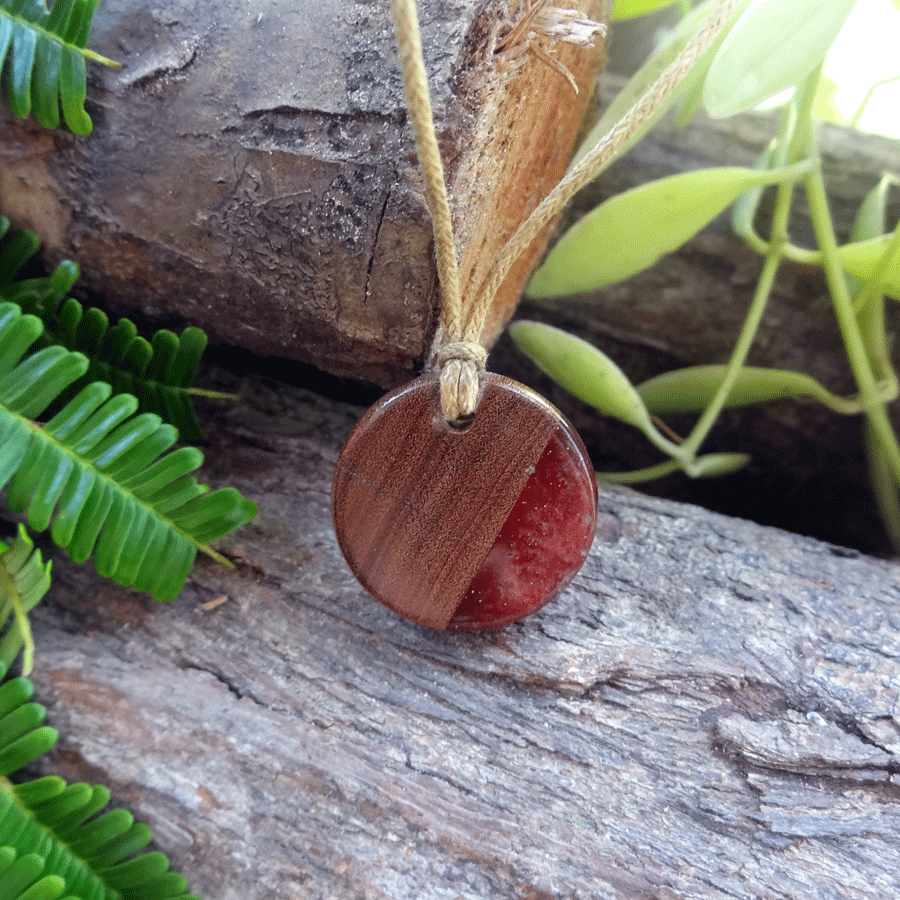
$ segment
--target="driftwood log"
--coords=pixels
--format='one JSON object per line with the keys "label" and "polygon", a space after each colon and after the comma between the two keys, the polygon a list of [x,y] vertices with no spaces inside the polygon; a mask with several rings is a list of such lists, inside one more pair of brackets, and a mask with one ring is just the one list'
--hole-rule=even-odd
{"label": "driftwood log", "polygon": [[340,445],[362,410],[250,376],[242,381],[247,404],[205,420],[212,438],[208,478],[235,484],[261,504],[259,519],[223,544],[238,566],[233,572],[202,560],[180,598],[167,607],[103,582],[88,569],[57,561],[55,587],[35,613],[38,695],[62,736],[57,749],[42,760],[43,771],[110,785],[115,799],[152,825],[158,842],[206,900],[481,900],[635,900],[641,898],[724,900],[885,900],[900,889],[900,567],[808,539],[620,489],[602,490],[597,536],[587,564],[563,595],[536,616],[495,634],[451,635],[413,626],[367,598],[344,566],[329,521],[331,472]]}
{"label": "driftwood log", "polygon": [[[388,4],[329,0],[227,4],[216,2],[110,0],[99,7],[90,46],[124,65],[120,74],[93,67],[90,93],[95,130],[86,140],[16,122],[8,112],[0,115],[0,207],[17,225],[31,227],[43,237],[47,261],[73,257],[83,268],[82,289],[114,313],[160,324],[202,326],[215,342],[309,363],[330,372],[390,384],[400,384],[422,363],[436,328],[437,293],[429,221],[405,109]],[[525,30],[519,41],[509,36],[525,9],[517,0],[428,0],[420,12],[438,134],[444,145],[464,292],[474,293],[506,240],[562,175],[591,94],[603,38],[583,47]],[[522,257],[497,294],[484,341],[491,344],[511,312],[527,275],[550,233],[548,228]],[[609,12],[610,0],[579,0],[574,6],[596,19]],[[532,43],[566,67],[580,91],[528,48]]]}

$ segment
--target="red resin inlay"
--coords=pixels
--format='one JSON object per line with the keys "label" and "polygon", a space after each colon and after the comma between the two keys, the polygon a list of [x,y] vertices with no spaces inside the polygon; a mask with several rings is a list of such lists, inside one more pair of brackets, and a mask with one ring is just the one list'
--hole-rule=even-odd
{"label": "red resin inlay", "polygon": [[593,539],[596,522],[597,492],[596,483],[580,449],[561,426],[551,437],[487,557],[474,578],[448,626],[455,630],[478,630],[507,625],[533,613],[554,598],[583,564]]}
{"label": "red resin inlay", "polygon": [[343,448],[335,470],[333,510],[337,540],[352,570],[373,596],[399,614],[428,627],[473,630],[500,627],[524,617],[547,603],[566,585],[584,561],[593,539],[598,489],[582,442],[556,409],[528,388],[494,374],[484,375],[478,410],[469,429],[454,433],[441,418],[438,379],[426,376],[386,396],[363,416]]}

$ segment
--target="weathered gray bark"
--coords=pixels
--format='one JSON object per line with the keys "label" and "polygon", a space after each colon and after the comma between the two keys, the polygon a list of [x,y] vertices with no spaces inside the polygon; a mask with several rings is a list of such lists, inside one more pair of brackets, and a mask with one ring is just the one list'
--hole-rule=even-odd
{"label": "weathered gray bark", "polygon": [[[431,225],[424,207],[387,2],[324,0],[245,2],[108,0],[98,9],[91,46],[124,64],[121,74],[92,67],[89,95],[96,130],[87,140],[43,132],[4,113],[0,119],[0,208],[17,223],[40,233],[51,261],[69,255],[83,267],[82,287],[109,310],[162,324],[195,324],[206,329],[215,342],[310,363],[331,372],[396,385],[422,364],[436,325],[436,282],[431,250]],[[461,285],[472,294],[504,242],[562,174],[591,91],[598,56],[592,49],[561,43],[555,51],[583,88],[577,96],[562,76],[532,54],[496,53],[497,45],[516,20],[513,3],[478,0],[432,0],[421,5],[423,38],[437,125],[444,147],[461,254]],[[511,310],[545,234],[510,276],[497,297],[486,341],[492,342]],[[579,0],[579,9],[599,15],[601,0]]]}
{"label": "weathered gray bark", "polygon": [[[42,765],[73,779],[107,782],[116,799],[150,822],[161,845],[207,900],[373,900],[704,898],[884,900],[900,889],[900,643],[900,567],[827,545],[624,490],[602,490],[598,535],[587,564],[564,594],[538,615],[499,633],[470,636],[429,632],[405,622],[367,598],[344,566],[329,524],[330,480],[336,453],[359,412],[292,388],[246,378],[247,405],[211,420],[210,478],[235,484],[261,504],[260,519],[225,543],[239,567],[233,572],[202,561],[180,599],[166,607],[104,583],[86,568],[57,563],[55,587],[36,615],[38,694],[63,738]],[[228,600],[208,613],[200,605],[221,595]]]}

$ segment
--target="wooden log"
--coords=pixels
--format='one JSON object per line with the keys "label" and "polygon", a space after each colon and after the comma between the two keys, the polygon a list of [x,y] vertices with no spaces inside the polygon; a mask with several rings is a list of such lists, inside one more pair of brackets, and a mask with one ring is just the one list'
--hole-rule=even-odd
{"label": "wooden log", "polygon": [[[82,288],[109,311],[158,324],[202,326],[214,342],[309,363],[329,372],[390,384],[400,383],[422,364],[436,326],[437,290],[428,217],[410,135],[388,4],[348,4],[342,0],[241,4],[176,0],[161,6],[140,0],[101,4],[91,42],[94,49],[125,64],[121,74],[91,69],[90,98],[95,131],[88,139],[47,133],[4,112],[0,121],[0,209],[16,223],[39,232],[50,263],[67,255],[83,266]],[[439,136],[443,142],[459,244],[463,291],[473,293],[506,240],[562,174],[590,95],[601,41],[593,48],[556,41],[551,49],[581,88],[579,93],[554,69],[526,49],[531,41],[547,50],[549,39],[526,31],[521,40],[499,52],[501,42],[522,15],[519,2],[430,1],[421,5],[423,39]],[[510,314],[548,230],[522,258],[497,295],[485,338],[490,345]],[[578,0],[577,8],[597,17],[604,5],[598,0]]]}
{"label": "wooden log", "polygon": [[[531,898],[770,900],[881,900],[897,893],[900,735],[900,568],[847,550],[622,489],[601,491],[598,535],[586,565],[562,596],[533,617],[497,633],[466,635],[430,631],[398,618],[360,590],[342,561],[330,524],[331,475],[337,452],[361,411],[265,379],[244,378],[246,405],[205,420],[212,440],[207,477],[234,484],[260,502],[259,520],[223,543],[236,571],[202,561],[179,599],[166,607],[103,582],[86,567],[56,562],[54,588],[35,613],[37,694],[63,737],[41,770],[111,786],[115,802],[133,807],[199,895],[216,900]],[[203,605],[227,597],[210,612]]]}

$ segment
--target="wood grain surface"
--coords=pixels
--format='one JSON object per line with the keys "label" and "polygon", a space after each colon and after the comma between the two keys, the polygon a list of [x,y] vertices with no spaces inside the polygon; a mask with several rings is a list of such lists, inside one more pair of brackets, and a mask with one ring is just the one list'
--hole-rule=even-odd
{"label": "wood grain surface", "polygon": [[484,379],[476,417],[466,431],[454,431],[442,419],[438,378],[422,377],[385,398],[368,411],[343,448],[335,472],[333,507],[338,541],[349,564],[368,590],[394,611],[424,626],[446,628],[489,552],[557,426],[558,418],[509,380],[488,374]]}
{"label": "wood grain surface", "polygon": [[[245,406],[205,418],[212,439],[206,476],[215,483],[234,483],[260,503],[259,519],[223,544],[238,566],[233,572],[202,560],[180,599],[166,606],[105,583],[85,567],[56,561],[54,588],[35,613],[37,694],[62,738],[40,767],[75,780],[102,781],[154,829],[157,840],[205,900],[701,900],[880,900],[897,895],[900,866],[900,567],[830,545],[621,489],[601,491],[598,536],[585,566],[562,596],[536,615],[499,633],[464,635],[427,630],[397,617],[365,595],[342,560],[330,523],[331,475],[339,449],[361,412],[273,382],[247,377]],[[201,605],[220,596],[228,599],[209,613]]]}

